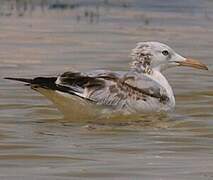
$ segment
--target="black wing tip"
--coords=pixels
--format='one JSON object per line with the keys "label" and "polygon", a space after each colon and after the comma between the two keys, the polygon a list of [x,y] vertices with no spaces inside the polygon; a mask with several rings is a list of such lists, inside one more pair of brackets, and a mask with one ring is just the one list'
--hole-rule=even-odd
{"label": "black wing tip", "polygon": [[32,84],[30,83],[32,83],[32,79],[20,78],[4,77],[4,79],[18,81],[28,83]]}

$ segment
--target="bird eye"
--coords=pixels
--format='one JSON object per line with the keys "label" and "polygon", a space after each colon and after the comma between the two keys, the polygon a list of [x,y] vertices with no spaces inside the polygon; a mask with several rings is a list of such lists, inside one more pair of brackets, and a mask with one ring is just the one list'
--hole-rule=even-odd
{"label": "bird eye", "polygon": [[162,51],[162,53],[164,56],[168,56],[169,54],[170,53],[166,50]]}

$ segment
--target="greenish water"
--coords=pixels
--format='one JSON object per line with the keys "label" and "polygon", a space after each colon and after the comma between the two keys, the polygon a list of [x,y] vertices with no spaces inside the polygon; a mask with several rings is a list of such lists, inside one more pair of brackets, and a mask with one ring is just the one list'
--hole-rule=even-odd
{"label": "greenish water", "polygon": [[[213,53],[212,49],[213,39],[213,2],[208,0],[166,1],[127,1],[114,0],[104,1],[59,1],[14,1],[1,1],[0,12],[0,77],[0,144],[0,179],[26,180],[31,179],[42,180],[63,179],[113,179],[180,180],[213,179],[213,68],[212,61]],[[56,75],[64,71],[72,69],[85,70],[100,68],[119,70],[128,68],[130,50],[134,47],[136,42],[151,40],[163,42],[169,45],[182,55],[199,59],[210,67],[210,72],[198,71],[187,68],[178,68],[167,71],[166,75],[175,91],[177,105],[175,112],[160,116],[156,115],[141,117],[131,117],[131,121],[118,117],[95,123],[72,123],[61,115],[54,106],[41,95],[21,84],[1,79],[6,76],[33,77],[40,75]]]}

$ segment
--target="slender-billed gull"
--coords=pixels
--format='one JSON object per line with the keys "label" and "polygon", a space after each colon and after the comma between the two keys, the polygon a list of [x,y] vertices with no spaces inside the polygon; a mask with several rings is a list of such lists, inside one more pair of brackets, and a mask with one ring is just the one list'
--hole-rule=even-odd
{"label": "slender-billed gull", "polygon": [[139,113],[169,111],[175,108],[175,98],[171,87],[167,80],[161,72],[171,67],[182,66],[188,66],[200,69],[208,70],[207,66],[196,60],[184,57],[178,54],[172,49],[163,43],[155,42],[140,42],[132,51],[131,55],[132,59],[131,68],[127,71],[98,70],[87,72],[76,72],[72,71],[63,73],[57,77],[37,77],[33,79],[17,78],[13,78],[7,77],[6,79],[21,81],[30,85],[35,90],[41,93],[53,102],[60,110],[66,114],[71,114],[75,117],[75,113],[82,116],[86,111],[91,113],[91,111],[104,112],[119,112],[127,114],[135,113]]}

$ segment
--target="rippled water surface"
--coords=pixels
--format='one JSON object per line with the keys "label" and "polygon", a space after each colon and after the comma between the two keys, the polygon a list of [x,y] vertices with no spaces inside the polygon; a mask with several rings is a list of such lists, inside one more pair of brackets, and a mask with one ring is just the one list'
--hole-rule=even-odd
{"label": "rippled water surface", "polygon": [[[46,1],[14,0],[7,1],[0,0],[0,11],[0,150],[0,179],[11,180],[25,180],[34,179],[38,180],[69,179],[110,179],[183,180],[213,179],[213,50],[213,1],[209,0],[164,1],[114,0]],[[34,77],[38,75],[56,75],[64,71],[72,69],[85,70],[102,68],[116,70],[126,70],[130,61],[129,52],[134,47],[136,42],[147,40],[161,41],[168,44],[181,54],[185,56],[200,59],[209,66],[210,71],[206,72],[187,68],[179,68],[168,70],[166,74],[176,94],[176,111],[167,115],[156,115],[140,117],[117,117],[93,123],[87,122],[71,123],[68,119],[64,119],[54,106],[41,95],[19,83],[7,81],[2,78],[8,76]]]}

